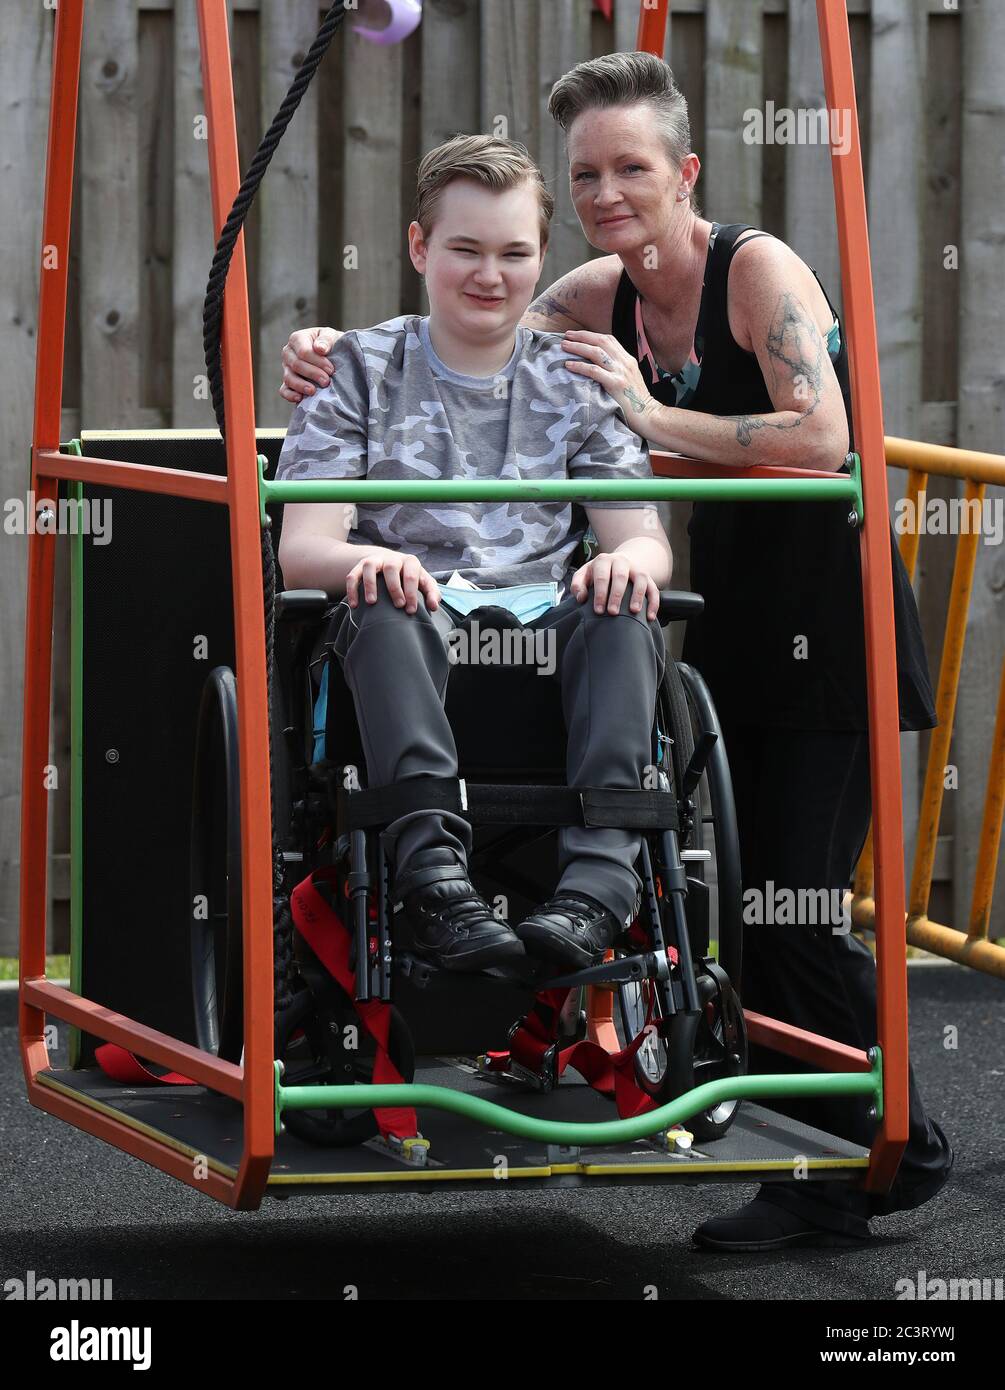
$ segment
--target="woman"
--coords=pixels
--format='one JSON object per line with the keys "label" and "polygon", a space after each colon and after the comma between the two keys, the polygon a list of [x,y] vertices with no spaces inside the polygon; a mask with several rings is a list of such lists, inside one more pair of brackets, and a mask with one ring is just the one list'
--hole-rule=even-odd
{"label": "woman", "polygon": [[[702,219],[693,194],[701,165],[691,148],[687,106],[666,63],[645,53],[619,53],[582,63],[555,84],[548,109],[566,132],[572,195],[587,241],[606,254],[565,275],[532,305],[523,322],[532,328],[563,333],[571,372],[592,376],[618,400],[627,420],[653,446],[736,468],[759,464],[841,470],[851,442],[850,392],[843,328],[815,274],[786,245],[756,229]],[[703,617],[689,622],[683,656],[706,676],[720,714],[736,792],[746,902],[763,905],[778,889],[845,890],[866,836],[871,812],[859,534],[847,523],[847,503],[696,503],[691,520],[691,585],[706,597]],[[742,990],[745,1007],[863,1049],[876,1042],[876,983],[872,955],[838,923],[778,926],[766,909],[746,929]],[[912,1075],[909,1141],[892,1191],[880,1198],[841,1182],[769,1184],[740,1211],[703,1223],[694,1239],[708,1248],[765,1250],[792,1244],[854,1244],[869,1236],[869,1217],[919,1205],[943,1186],[953,1154],[941,1130],[925,1116]],[[916,607],[891,531],[901,730],[932,728],[936,721]],[[290,400],[327,383],[332,329],[295,332],[284,351],[284,397]],[[861,1097],[772,1104],[809,1124],[867,1147],[875,1126]],[[751,1070],[793,1070],[792,1060],[753,1048]]]}

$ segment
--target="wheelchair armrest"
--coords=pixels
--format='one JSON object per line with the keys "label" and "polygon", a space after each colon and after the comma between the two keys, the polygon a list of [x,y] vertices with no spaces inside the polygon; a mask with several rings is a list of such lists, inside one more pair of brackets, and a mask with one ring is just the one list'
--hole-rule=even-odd
{"label": "wheelchair armrest", "polygon": [[686,591],[660,591],[658,621],[662,627],[673,621],[683,620],[701,613],[705,604],[702,594]]}
{"label": "wheelchair armrest", "polygon": [[289,619],[296,621],[308,621],[321,618],[332,602],[325,591],[316,589],[294,589],[282,591],[276,595],[276,603],[275,614],[277,622]]}

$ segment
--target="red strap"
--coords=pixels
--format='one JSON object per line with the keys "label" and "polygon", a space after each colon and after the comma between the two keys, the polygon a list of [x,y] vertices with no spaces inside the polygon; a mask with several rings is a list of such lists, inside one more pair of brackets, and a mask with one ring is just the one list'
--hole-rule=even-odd
{"label": "red strap", "polygon": [[571,1066],[581,1074],[591,1087],[606,1095],[613,1094],[620,1119],[635,1117],[656,1107],[654,1099],[640,1088],[636,1079],[634,1063],[635,1055],[647,1035],[643,1029],[628,1047],[617,1053],[610,1054],[596,1042],[583,1040],[563,1050],[558,1056],[558,1075],[562,1075],[567,1067]]}
{"label": "red strap", "polygon": [[[340,919],[308,877],[291,894],[291,908],[295,924],[319,959],[352,999],[355,987],[355,976],[349,965],[349,935]],[[105,1044],[95,1050],[95,1059],[105,1074],[123,1085],[194,1085],[198,1083],[175,1072],[158,1074],[146,1067],[134,1054],[115,1044]],[[402,1084],[404,1080],[388,1055],[390,1006],[381,1000],[355,1004],[357,1013],[377,1045],[373,1074],[373,1084]],[[383,1137],[414,1137],[418,1132],[415,1111],[408,1108],[384,1108],[374,1112]],[[318,869],[315,878],[335,879],[337,869]]]}
{"label": "red strap", "polygon": [[[645,1024],[634,1041],[618,1053],[610,1054],[596,1042],[584,1039],[559,1052],[557,1059],[557,1077],[561,1077],[569,1066],[581,1074],[592,1088],[615,1099],[619,1118],[630,1118],[655,1108],[655,1100],[638,1085],[635,1070],[635,1055],[647,1036],[646,1029],[651,1022],[654,1002],[651,995]],[[559,1016],[569,990],[557,989],[539,993],[533,1007],[514,1032],[510,1040],[510,1057],[529,1069],[539,1073],[545,1054],[557,1039]],[[506,1054],[493,1054],[493,1069],[499,1069],[505,1064],[500,1060]]]}
{"label": "red strap", "polygon": [[169,1084],[178,1085],[193,1085],[198,1084],[191,1079],[174,1072],[158,1074],[148,1069],[135,1055],[118,1045],[107,1043],[95,1049],[95,1057],[103,1072],[117,1082],[127,1085]]}
{"label": "red strap", "polygon": [[530,1011],[522,1020],[510,1039],[510,1052],[514,1060],[531,1071],[540,1072],[544,1056],[556,1040],[560,1016],[569,992],[568,987],[541,991],[537,996]]}
{"label": "red strap", "polygon": [[[349,962],[351,936],[341,919],[315,885],[316,880],[337,882],[337,868],[329,867],[320,869],[299,884],[291,894],[291,911],[296,927],[323,965],[352,1000],[355,990],[355,974]],[[366,1002],[355,1001],[354,1006],[362,1022],[377,1044],[373,1075],[373,1084],[402,1084],[404,1080],[389,1056],[390,1005],[384,1001],[373,1000]],[[383,1137],[414,1137],[419,1133],[414,1109],[402,1107],[375,1109],[374,1114]]]}

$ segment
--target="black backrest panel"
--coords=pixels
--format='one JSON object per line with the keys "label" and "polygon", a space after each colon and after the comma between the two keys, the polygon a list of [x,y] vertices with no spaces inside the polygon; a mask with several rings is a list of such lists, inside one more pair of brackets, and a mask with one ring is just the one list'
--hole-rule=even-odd
{"label": "black backrest panel", "polygon": [[[204,680],[214,665],[235,666],[228,509],[220,504],[86,484],[84,495],[111,501],[111,543],[83,542],[82,826],[83,830],[82,934],[84,995],[153,1027],[194,1043],[189,972],[189,922],[188,845],[196,719]],[[227,470],[220,438],[152,438],[87,438],[82,450],[88,456],[224,476]],[[274,471],[282,440],[269,438],[258,443]],[[85,1037],[81,1060],[89,1063],[95,1040]]]}

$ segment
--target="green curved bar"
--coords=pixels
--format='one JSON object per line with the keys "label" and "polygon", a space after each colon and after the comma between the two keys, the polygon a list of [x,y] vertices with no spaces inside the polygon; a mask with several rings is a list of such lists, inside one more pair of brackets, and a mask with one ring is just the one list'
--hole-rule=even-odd
{"label": "green curved bar", "polygon": [[491,1128],[528,1139],[564,1146],[621,1144],[650,1136],[724,1101],[778,1095],[795,1096],[871,1094],[878,1105],[881,1097],[881,1061],[877,1048],[871,1072],[786,1075],[756,1075],[722,1079],[703,1084],[666,1105],[630,1119],[590,1123],[555,1122],[524,1115],[484,1099],[446,1087],[420,1084],[282,1087],[277,1062],[276,1085],[276,1130],[284,1108],[307,1108],[428,1107],[452,1111]]}

